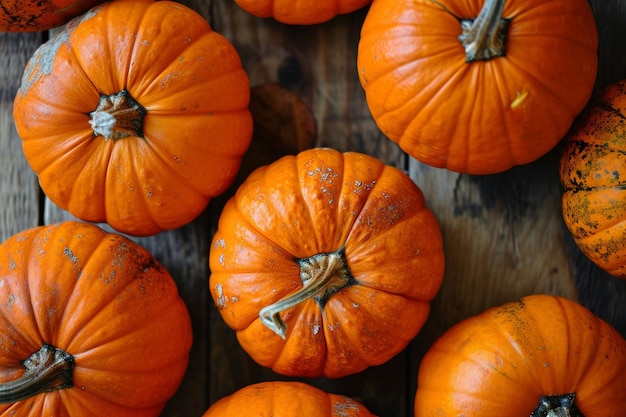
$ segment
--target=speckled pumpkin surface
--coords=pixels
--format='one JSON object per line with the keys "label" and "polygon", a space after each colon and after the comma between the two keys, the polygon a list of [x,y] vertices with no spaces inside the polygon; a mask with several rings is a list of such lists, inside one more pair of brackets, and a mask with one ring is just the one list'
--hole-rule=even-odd
{"label": "speckled pumpkin surface", "polygon": [[590,106],[567,138],[561,159],[560,170],[561,181],[564,188],[562,200],[562,209],[564,220],[580,250],[597,265],[611,274],[626,280],[626,80],[608,86]]}

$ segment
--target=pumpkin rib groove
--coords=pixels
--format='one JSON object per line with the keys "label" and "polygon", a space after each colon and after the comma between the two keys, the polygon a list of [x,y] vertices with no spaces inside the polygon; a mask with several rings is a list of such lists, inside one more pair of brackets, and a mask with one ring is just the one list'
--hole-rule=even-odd
{"label": "pumpkin rib groove", "polygon": [[[352,217],[350,226],[345,228],[347,232],[343,242],[340,242],[343,249],[349,240],[350,241],[353,233],[353,229],[357,226],[359,220],[372,195],[378,184],[380,184],[380,179],[384,174],[384,167],[373,181],[376,182],[370,191],[367,197],[363,202],[357,213]],[[341,199],[343,195],[343,191],[345,188],[345,181],[342,182],[341,192],[339,194]],[[344,259],[347,265],[348,263],[348,256],[344,254]],[[338,210],[339,205],[338,203],[337,208]],[[350,274],[354,277],[352,273]],[[340,219],[343,221],[344,219]]]}
{"label": "pumpkin rib groove", "polygon": [[[309,257],[315,255],[319,252],[318,248],[320,247],[318,232],[313,223],[313,217],[310,205],[309,204],[300,185],[303,179],[307,178],[304,174],[300,172],[300,165],[297,157],[289,158],[291,165],[291,170],[296,174],[292,176],[297,182],[298,187],[294,187],[298,193],[296,199],[298,203],[302,203],[306,208],[307,219],[304,223],[310,226],[316,241],[316,246],[315,253],[308,253],[306,257]],[[264,169],[263,182],[263,187],[267,189],[271,189],[272,184],[275,180],[269,176],[269,170]],[[301,258],[285,248],[283,246],[280,242],[274,242],[275,239],[271,239],[277,247],[294,257],[294,260]],[[276,212],[282,211],[272,202],[271,209]]]}
{"label": "pumpkin rib groove", "polygon": [[[381,178],[387,176],[392,167],[388,166],[385,166],[378,175],[375,180],[375,183],[372,188],[368,191],[368,195],[356,216],[354,216],[354,220],[345,240],[342,244],[344,246],[350,241],[354,239],[353,234],[358,232],[358,230],[354,231],[359,225],[359,219],[361,219],[363,212],[372,202],[375,194],[381,186]],[[420,211],[425,208],[423,203],[420,208],[414,211],[410,217],[404,217],[404,213],[403,211],[402,221],[407,220],[414,216],[418,215]],[[394,228],[399,226],[400,222],[390,227],[386,228],[384,232],[387,233]],[[385,195],[385,190],[380,193]]]}
{"label": "pumpkin rib groove", "polygon": [[[588,344],[584,347],[593,346],[593,350],[588,352],[584,359],[575,361],[575,365],[579,365],[582,361],[585,366],[581,368],[577,366],[575,368],[580,370],[579,372],[571,373],[571,367],[568,371],[571,379],[568,382],[574,387],[579,385],[584,376],[589,374],[591,369],[595,368],[596,364],[594,359],[599,355],[597,355],[599,343],[592,344]],[[572,314],[568,314],[568,310],[561,300],[557,298],[557,304],[560,309],[561,317],[563,317],[565,323],[562,327],[566,332],[566,340],[568,343],[567,353],[569,357],[572,349],[572,341],[578,342],[578,335],[572,333],[571,329],[575,328],[576,322],[572,323],[572,320],[580,319]],[[596,320],[593,320],[590,326],[593,332],[593,341],[601,340],[601,329]],[[567,394],[565,393],[557,393],[560,395]],[[575,389],[570,391],[575,393]],[[547,393],[543,395],[548,395]]]}
{"label": "pumpkin rib groove", "polygon": [[[81,181],[70,182],[70,187],[67,191],[67,195],[66,199],[68,208],[73,208],[75,204],[79,204],[83,200],[84,190],[81,186]],[[58,170],[63,169],[59,166],[64,165],[65,158],[62,154],[57,159],[42,169],[40,176],[45,178],[49,172],[53,173]],[[104,168],[104,174],[99,182],[100,189],[106,189],[107,185],[106,176],[109,170],[112,147],[110,147],[103,158],[107,163]],[[92,176],[89,164],[85,163],[82,167],[76,178],[93,179],[98,178]],[[97,192],[95,196],[91,196],[91,200],[95,207],[99,207],[99,204],[106,204],[106,195],[102,195],[98,202],[94,202],[98,195]],[[100,220],[98,216],[85,216],[84,220],[96,222]],[[80,146],[72,146],[71,153],[81,153]],[[49,198],[57,204],[57,198]],[[84,140],[79,143],[85,143],[91,139]],[[70,152],[66,151],[64,154],[69,156]],[[100,146],[100,153],[102,147]]]}
{"label": "pumpkin rib groove", "polygon": [[[242,219],[246,222],[250,229],[255,231],[257,235],[263,237],[275,247],[279,248],[282,253],[287,254],[293,258],[294,262],[297,259],[290,250],[283,246],[283,244],[273,237],[267,235],[266,231],[259,227],[256,221],[246,215],[248,214],[241,200],[237,198],[237,196],[235,193],[235,201],[236,209],[240,214]],[[266,175],[264,171],[263,175],[264,183]],[[274,205],[272,204],[272,209],[274,209]]]}
{"label": "pumpkin rib groove", "polygon": [[539,77],[535,73],[528,70],[528,64],[524,65],[519,62],[513,56],[508,56],[506,61],[513,65],[518,72],[525,74],[527,80],[534,80],[537,86],[541,87],[544,94],[549,95],[556,99],[559,102],[563,103],[568,110],[570,118],[573,120],[574,118],[579,112],[575,110],[575,107],[572,107],[572,101],[569,97],[559,96],[555,90],[551,88]]}
{"label": "pumpkin rib groove", "polygon": [[[233,73],[240,71],[240,69],[234,65],[230,68],[223,68],[223,72],[209,79],[204,80],[202,83],[189,83],[182,88],[179,87],[176,91],[170,92],[169,99],[179,96],[183,96],[187,95],[191,92],[199,91],[209,85],[218,85],[225,84],[224,80],[228,81],[232,77]],[[140,98],[150,94],[154,91],[162,88],[163,81],[171,77],[176,71],[171,68],[180,64],[175,59],[165,68],[147,85],[138,93]],[[229,108],[221,106],[218,108],[197,110],[195,113],[191,110],[185,109],[185,115],[203,114],[210,113],[210,114],[229,113],[235,110],[240,110],[242,106],[234,106]],[[155,109],[153,104],[150,100],[146,101],[142,103],[153,115],[168,114],[162,109]],[[199,43],[204,40],[213,37],[207,34],[194,43]],[[171,109],[172,112],[179,112],[179,109]],[[162,105],[167,103],[158,103]]]}
{"label": "pumpkin rib groove", "polygon": [[[99,309],[93,309],[91,315],[88,315],[86,309],[75,308],[77,311],[72,311],[71,307],[79,305],[82,297],[83,284],[93,287],[93,283],[101,280],[98,277],[101,266],[101,262],[97,255],[102,252],[106,253],[115,249],[119,242],[117,238],[112,238],[102,234],[101,239],[95,247],[88,253],[82,253],[81,256],[87,258],[87,262],[81,265],[80,277],[77,279],[76,284],[72,290],[66,304],[59,322],[63,323],[62,327],[68,328],[68,323],[72,323],[80,310],[79,316],[80,322],[87,323],[95,320],[103,311]],[[108,292],[106,298],[103,293],[98,295],[98,305],[108,305],[121,293],[129,286],[124,284],[124,287],[114,292]],[[72,348],[72,341],[78,338],[81,332],[85,330],[84,326],[78,324],[76,328],[78,332],[73,334],[64,344],[70,351]],[[89,282],[85,283],[88,278]]]}
{"label": "pumpkin rib groove", "polygon": [[[160,310],[151,310],[151,318],[146,318],[145,321],[136,321],[131,325],[134,327],[127,326],[124,330],[123,336],[113,332],[109,333],[106,337],[100,336],[97,344],[88,349],[83,348],[80,354],[73,355],[78,359],[86,357],[101,350],[107,350],[108,346],[113,343],[119,343],[126,339],[133,339],[133,336],[140,334],[145,333],[147,325],[153,320],[157,321],[162,318],[166,317],[172,309],[177,304],[175,299],[171,299],[169,304],[162,303]],[[100,319],[100,316],[105,316],[110,312],[106,309],[95,311],[95,314],[88,318],[85,322],[97,321],[100,322],[106,322]],[[80,327],[70,340],[67,350],[71,350],[75,347],[72,344],[72,339],[81,337],[82,340],[83,333],[89,331]],[[133,371],[126,368],[123,368],[118,371],[128,373]],[[112,371],[117,371],[107,364],[108,369]],[[129,286],[125,286],[120,292],[127,290]],[[137,374],[143,370],[136,370]],[[90,366],[89,369],[97,369]],[[80,343],[84,346],[84,342]]]}
{"label": "pumpkin rib groove", "polygon": [[609,235],[605,237],[611,238],[610,231],[614,227],[622,225],[626,225],[626,218],[615,217],[614,221],[612,222],[608,220],[601,222],[594,228],[592,233],[585,235],[576,234],[577,239],[583,244],[587,243],[590,241],[606,241],[603,236],[599,235],[604,233]]}
{"label": "pumpkin rib groove", "polygon": [[[384,109],[379,113],[386,113],[401,110],[417,101],[428,103],[432,103],[437,97],[444,94],[449,85],[454,84],[458,84],[454,79],[458,73],[463,71],[465,63],[463,61],[463,65],[459,64],[457,68],[446,68],[447,78],[441,75],[436,78],[442,79],[443,83],[432,84],[429,89],[432,93],[428,97],[412,95],[406,100],[394,107],[389,107],[388,100],[381,100],[384,104]],[[391,97],[404,93],[399,81],[407,80],[413,75],[414,71],[406,71],[404,78],[396,78],[396,68],[389,68],[388,72],[379,74],[373,79],[368,76],[368,86],[371,88],[378,81],[385,82],[387,78],[393,76],[394,84],[390,89],[388,85],[385,86],[386,90],[386,96]],[[430,55],[422,57],[417,60],[411,60],[405,59],[402,63],[398,65],[398,68],[417,66],[417,61],[432,59]],[[456,55],[456,51],[451,50],[449,51],[443,51],[437,55],[444,55],[446,52],[452,55]],[[423,105],[423,109],[428,105]]]}
{"label": "pumpkin rib groove", "polygon": [[[142,39],[142,33],[145,27],[147,19],[151,9],[155,6],[155,3],[144,9],[139,20],[133,20],[133,23],[136,23],[134,28],[131,28],[131,33],[136,34],[134,37],[133,46],[128,52],[128,56],[126,60],[127,67],[117,71],[121,74],[125,74],[124,85],[120,86],[120,87],[128,90],[133,97],[136,97],[138,102],[147,109],[146,104],[141,102],[140,97],[143,96],[141,89],[137,89],[136,82],[131,82],[135,74],[132,69],[132,62],[142,62],[138,58],[138,48],[141,46],[137,39]],[[115,25],[115,22],[109,23],[104,27],[109,27],[111,25]],[[150,85],[156,81],[159,77],[154,77]],[[103,36],[103,38],[109,41],[109,36]],[[115,56],[117,55],[114,51],[110,56]],[[153,27],[149,23],[147,27]],[[149,89],[144,87],[144,91]],[[127,22],[132,19],[126,19]],[[140,78],[144,78],[142,75]],[[115,21],[115,16],[113,18]]]}
{"label": "pumpkin rib groove", "polygon": [[[456,70],[450,70],[447,79],[443,84],[439,83],[433,88],[431,88],[433,94],[425,100],[423,97],[424,91],[420,91],[420,97],[415,96],[403,105],[394,110],[395,112],[402,111],[408,112],[408,108],[414,108],[417,101],[426,103],[417,107],[415,115],[407,123],[403,121],[404,128],[399,140],[401,142],[413,143],[411,131],[419,130],[422,122],[422,114],[426,111],[431,112],[433,107],[437,107],[436,111],[446,111],[435,103],[446,102],[447,93],[450,89],[454,90],[454,86],[459,85],[458,79],[463,77],[467,67],[461,66]],[[445,150],[445,154],[447,155],[452,144],[455,139],[459,140],[462,138],[452,138],[442,137],[437,144],[439,148]],[[439,97],[445,97],[441,100]]]}
{"label": "pumpkin rib groove", "polygon": [[[116,190],[121,179],[132,177],[140,179],[140,185],[145,186],[144,177],[137,169],[138,167],[134,164],[124,164],[125,170],[123,174],[119,174],[116,169],[112,167],[112,163],[117,162],[117,158],[114,154],[120,152],[118,148],[117,152],[112,150],[106,169],[103,173],[104,184],[105,190]],[[143,216],[143,222],[149,222],[142,227],[152,230],[155,226],[158,227],[158,220],[152,215],[159,210],[152,210],[145,197],[142,189],[137,189],[137,193],[141,194],[143,198],[133,198],[133,206],[138,212],[151,214],[148,216]],[[107,219],[110,218],[113,210],[117,212],[124,209],[116,203],[120,196],[119,194],[111,192],[103,192],[104,204]],[[115,222],[112,226],[117,229],[119,228],[126,229],[126,220],[123,213],[116,213],[116,219],[119,214],[119,220]],[[127,150],[125,145],[124,150]]]}
{"label": "pumpkin rib groove", "polygon": [[[297,199],[301,201],[307,209],[307,219],[306,223],[310,225],[316,242],[316,252],[320,253],[322,245],[320,238],[320,231],[318,227],[316,227],[314,220],[314,206],[313,208],[309,197],[305,195],[302,185],[307,182],[308,176],[303,172],[305,165],[301,162],[297,156],[291,160],[292,162],[295,174],[295,179],[297,179],[298,185],[296,188],[299,193]],[[320,186],[318,187],[323,187],[321,180],[320,182],[315,184]],[[330,252],[338,249],[332,248],[327,252]],[[343,168],[340,175],[343,179]],[[313,256],[318,253],[312,253],[308,256]],[[344,162],[342,157],[342,169]],[[335,212],[338,205],[335,205]],[[324,228],[326,225],[322,225]]]}

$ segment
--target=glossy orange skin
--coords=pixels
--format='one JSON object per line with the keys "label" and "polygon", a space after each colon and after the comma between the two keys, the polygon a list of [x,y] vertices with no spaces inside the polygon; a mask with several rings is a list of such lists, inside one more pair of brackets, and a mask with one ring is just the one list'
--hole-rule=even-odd
{"label": "glossy orange skin", "polygon": [[[172,1],[122,0],[104,4],[68,24],[67,30],[41,47],[29,62],[14,104],[14,118],[27,160],[38,176],[42,189],[53,202],[82,220],[108,223],[117,230],[132,235],[150,235],[187,224],[201,213],[212,198],[224,192],[234,179],[252,136],[252,119],[247,107],[249,100],[249,81],[236,51],[227,39],[212,30],[204,18],[188,7]],[[118,93],[124,89],[146,110],[142,135],[106,140],[91,128],[89,115],[99,104],[100,96]]]}
{"label": "glossy orange skin", "polygon": [[304,383],[295,381],[268,381],[246,386],[229,396],[222,398],[215,403],[204,413],[202,417],[241,417],[245,416],[264,417],[300,417],[304,414],[308,417],[377,417],[372,414],[360,403],[350,398],[341,395],[324,392],[320,389]]}
{"label": "glossy orange skin", "polygon": [[548,152],[561,140],[591,95],[597,71],[597,50],[598,36],[593,16],[587,0],[509,0],[505,2],[503,16],[512,19],[509,26],[504,56],[466,64],[466,54],[458,38],[462,31],[458,18],[476,18],[486,0],[380,0],[373,3],[363,24],[358,48],[357,69],[372,116],[384,134],[409,154],[425,164],[468,174],[491,174],[534,161]]}
{"label": "glossy orange skin", "polygon": [[0,405],[0,417],[31,415],[63,417],[89,416],[96,417],[156,417],[177,389],[186,370],[192,341],[190,318],[183,300],[179,297],[175,283],[167,271],[144,249],[121,235],[106,233],[96,226],[79,222],[66,222],[26,230],[6,240],[0,247],[0,326],[0,382],[16,379],[23,371],[22,361],[48,343],[74,356],[73,387],[37,395],[27,400]]}
{"label": "glossy orange skin", "polygon": [[[370,156],[351,152],[343,153],[327,148],[315,148],[276,161],[253,172],[224,207],[210,251],[210,292],[223,319],[235,331],[242,347],[258,363],[286,375],[335,378],[356,373],[370,366],[384,363],[403,349],[421,329],[429,313],[430,301],[439,290],[444,272],[444,257],[441,232],[435,215],[426,207],[423,194],[405,173]],[[345,248],[345,260],[355,283],[333,294],[323,305],[310,298],[281,314],[287,326],[285,341],[259,321],[259,311],[303,287],[297,260]]]}
{"label": "glossy orange skin", "polygon": [[324,0],[320,1],[302,0],[233,0],[245,11],[258,17],[267,18],[271,17],[283,23],[295,25],[311,25],[325,22],[339,15],[351,13],[371,3],[372,0]]}
{"label": "glossy orange skin", "polygon": [[626,170],[625,166],[626,138],[626,127],[624,121],[626,110],[626,81],[620,81],[609,86],[602,92],[588,109],[567,137],[560,162],[560,177],[563,188],[562,203],[562,212],[565,223],[581,251],[598,266],[618,278],[626,279],[626,228],[624,224],[626,217]]}
{"label": "glossy orange skin", "polygon": [[418,376],[418,386],[415,401],[415,417],[528,417],[538,405],[541,396],[575,394],[575,403],[585,417],[622,417],[626,408],[626,341],[615,329],[579,304],[569,299],[549,295],[537,294],[493,308],[462,321],[445,332],[431,347],[422,360]]}
{"label": "glossy orange skin", "polygon": [[57,27],[66,23],[74,17],[85,12],[95,5],[103,3],[106,0],[2,0],[0,10],[0,31],[5,32],[29,32],[42,31]]}

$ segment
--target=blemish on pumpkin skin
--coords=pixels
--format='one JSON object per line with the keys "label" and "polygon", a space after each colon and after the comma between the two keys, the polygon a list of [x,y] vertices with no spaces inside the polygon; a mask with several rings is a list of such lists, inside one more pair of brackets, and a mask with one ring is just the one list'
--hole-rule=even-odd
{"label": "blemish on pumpkin skin", "polygon": [[518,91],[516,95],[516,96],[511,103],[510,106],[513,110],[523,105],[528,98],[529,94],[530,94],[528,90],[524,90],[520,92]]}
{"label": "blemish on pumpkin skin", "polygon": [[333,407],[333,415],[341,417],[348,417],[354,415],[361,410],[360,406],[349,398],[345,397],[344,400],[346,402],[336,402]]}
{"label": "blemish on pumpkin skin", "polygon": [[217,284],[215,288],[217,293],[216,304],[217,308],[225,308],[228,301],[228,297],[224,296],[222,284]]}
{"label": "blemish on pumpkin skin", "polygon": [[65,247],[63,253],[64,256],[68,259],[75,265],[77,264],[78,260],[78,259],[73,253],[69,247]]}

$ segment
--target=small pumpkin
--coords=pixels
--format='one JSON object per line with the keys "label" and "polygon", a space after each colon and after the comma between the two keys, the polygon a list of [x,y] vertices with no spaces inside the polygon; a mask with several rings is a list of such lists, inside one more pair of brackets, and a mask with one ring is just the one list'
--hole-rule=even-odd
{"label": "small pumpkin", "polygon": [[98,6],[68,24],[65,30],[38,49],[28,64],[14,102],[13,115],[27,161],[38,176],[42,189],[55,204],[82,220],[93,222],[106,222],[119,231],[133,235],[151,235],[187,224],[203,211],[211,199],[225,191],[234,179],[252,135],[252,120],[248,107],[250,91],[248,78],[237,52],[227,39],[213,31],[205,19],[190,8],[172,1],[120,0]]}
{"label": "small pumpkin", "polygon": [[234,0],[237,5],[247,12],[255,16],[263,18],[269,18],[271,17],[280,22],[293,25],[311,25],[326,22],[339,15],[350,13],[362,8],[371,3],[372,0],[324,0],[320,1],[302,0]]}
{"label": "small pumpkin", "polygon": [[240,345],[256,362],[281,374],[305,377],[342,377],[385,362],[402,350],[420,330],[428,316],[431,300],[438,291],[443,278],[444,258],[441,233],[436,216],[426,207],[423,193],[405,173],[370,156],[355,152],[344,153],[328,148],[315,148],[285,157],[255,170],[241,185],[223,209],[210,251],[209,262],[210,270],[209,287],[213,300],[226,324],[235,330]]}
{"label": "small pumpkin", "polygon": [[0,31],[5,32],[30,32],[43,31],[63,25],[73,18],[87,11],[92,7],[105,1],[106,0],[2,0],[0,10]]}
{"label": "small pumpkin", "polygon": [[294,381],[267,381],[245,386],[232,394],[222,398],[215,403],[204,413],[202,417],[229,417],[252,416],[297,417],[303,416],[303,411],[307,417],[376,417],[357,401],[345,396],[326,392],[306,383]]}
{"label": "small pumpkin", "polygon": [[96,226],[86,223],[71,221],[28,229],[9,238],[0,247],[0,342],[0,416],[111,417],[156,417],[179,386],[187,367],[192,340],[190,317],[174,281],[165,268],[142,247],[120,235],[105,232]]}
{"label": "small pumpkin", "polygon": [[587,0],[472,0],[464,1],[442,0],[377,0],[370,7],[362,27],[357,56],[358,75],[372,116],[383,133],[410,155],[425,164],[467,174],[491,174],[534,161],[556,146],[590,98],[596,77],[598,36],[593,15]]}
{"label": "small pumpkin", "polygon": [[418,372],[418,385],[415,400],[415,417],[499,417],[503,416],[518,417],[622,417],[626,408],[626,340],[613,328],[577,302],[561,297],[542,294],[538,294],[489,309],[478,315],[465,319],[448,330],[432,345],[423,358]]}
{"label": "small pumpkin", "polygon": [[560,177],[563,188],[562,203],[563,218],[577,245],[586,256],[598,266],[614,276],[626,280],[626,229],[624,225],[626,218],[626,169],[624,168],[626,148],[626,124],[623,117],[626,112],[626,79],[606,87],[593,102],[568,135],[561,155],[560,166]]}

